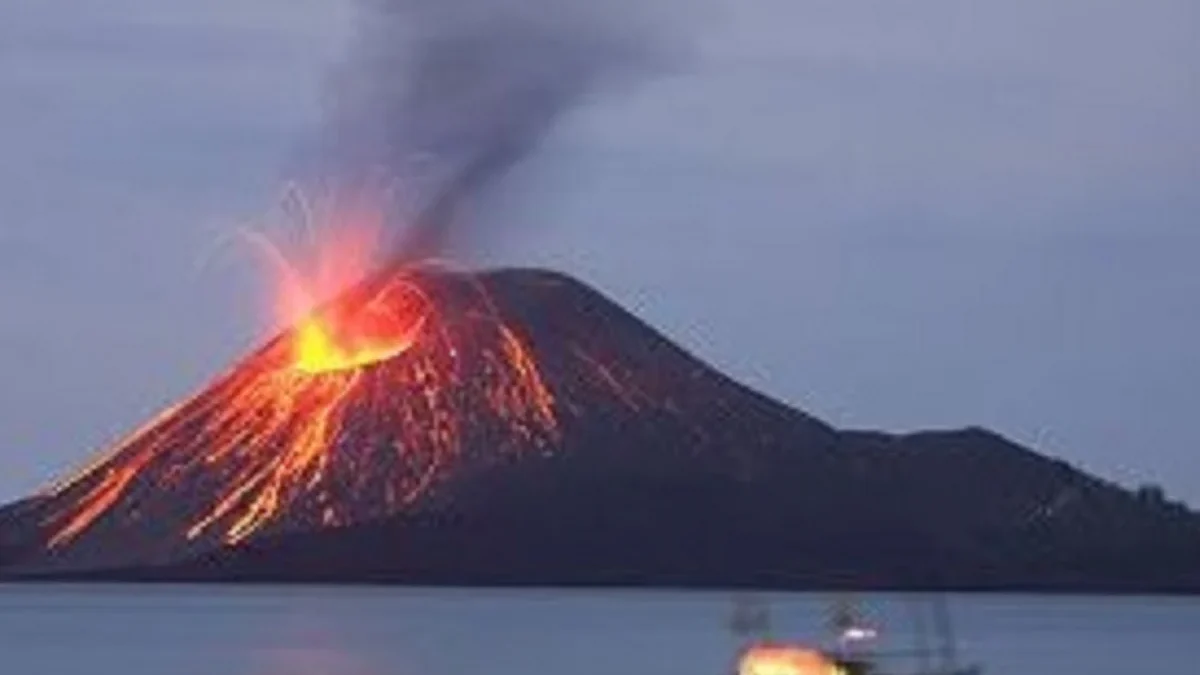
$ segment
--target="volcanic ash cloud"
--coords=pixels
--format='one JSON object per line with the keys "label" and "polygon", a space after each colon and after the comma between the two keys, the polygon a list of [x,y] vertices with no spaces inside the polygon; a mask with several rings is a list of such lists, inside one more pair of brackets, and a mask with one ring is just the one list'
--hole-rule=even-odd
{"label": "volcanic ash cloud", "polygon": [[389,219],[392,223],[391,255],[411,259],[442,254],[452,229],[463,225],[456,215],[459,205],[483,191],[534,150],[558,121],[603,87],[643,79],[683,53],[679,17],[684,4],[669,0],[619,0],[600,3],[583,0],[378,0],[361,3],[357,35],[347,59],[334,74],[330,108],[321,143],[324,168],[339,183],[354,190],[368,184],[389,186]]}

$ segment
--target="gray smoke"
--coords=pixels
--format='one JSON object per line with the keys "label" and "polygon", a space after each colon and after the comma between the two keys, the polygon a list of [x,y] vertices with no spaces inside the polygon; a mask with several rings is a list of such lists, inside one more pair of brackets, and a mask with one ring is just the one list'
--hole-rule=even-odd
{"label": "gray smoke", "polygon": [[629,82],[667,64],[666,57],[678,55],[681,42],[667,39],[661,2],[652,14],[649,0],[370,0],[362,2],[358,35],[348,62],[337,72],[325,142],[328,160],[338,182],[358,191],[363,185],[391,185],[398,233],[392,254],[412,259],[441,254],[451,229],[461,224],[460,206],[487,188],[530,153],[562,117],[603,86]]}

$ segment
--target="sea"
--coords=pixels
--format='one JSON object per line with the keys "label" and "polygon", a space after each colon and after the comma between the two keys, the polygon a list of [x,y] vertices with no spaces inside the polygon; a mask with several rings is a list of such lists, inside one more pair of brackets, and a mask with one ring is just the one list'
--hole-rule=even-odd
{"label": "sea", "polygon": [[[0,674],[17,675],[732,675],[741,639],[729,629],[735,596],[719,592],[415,589],[393,587],[92,585],[0,585]],[[945,595],[960,661],[981,664],[984,673],[1027,675],[1129,675],[1135,673],[1200,673],[1200,598]],[[879,650],[900,653],[920,644],[928,624],[918,620],[934,604],[925,596],[864,595],[853,598],[866,620],[879,629]],[[821,643],[837,596],[818,594],[768,594],[772,638],[804,643]],[[920,663],[896,657],[887,672],[912,673]]]}

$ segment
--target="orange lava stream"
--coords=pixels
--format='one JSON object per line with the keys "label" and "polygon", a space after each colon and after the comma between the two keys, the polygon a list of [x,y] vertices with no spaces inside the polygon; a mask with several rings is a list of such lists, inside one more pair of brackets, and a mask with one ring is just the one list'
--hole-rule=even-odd
{"label": "orange lava stream", "polygon": [[49,540],[48,547],[54,548],[75,538],[114,504],[143,466],[144,460],[139,462],[140,455],[122,466],[119,461],[127,450],[138,445],[182,408],[184,403],[167,408],[107,452],[103,453],[72,476],[50,487],[43,495],[50,499],[66,493],[89,477],[104,470],[104,488],[95,487],[76,500],[73,514],[60,524]]}
{"label": "orange lava stream", "polygon": [[[229,520],[224,539],[231,544],[241,541],[266,524],[276,514],[291,492],[309,489],[319,483],[329,459],[329,433],[336,424],[343,400],[351,395],[360,376],[359,371],[350,370],[316,378],[305,378],[292,372],[283,371],[258,378],[216,420],[218,437],[224,436],[227,442],[214,445],[205,459],[211,464],[237,463],[236,454],[240,448],[270,442],[298,415],[305,416],[305,422],[287,438],[287,444],[267,461],[255,463],[234,475],[224,496],[209,512],[188,530],[187,537],[192,540],[219,521]],[[237,427],[248,428],[250,435],[242,441],[237,435]],[[250,426],[255,418],[260,420],[257,428]]]}

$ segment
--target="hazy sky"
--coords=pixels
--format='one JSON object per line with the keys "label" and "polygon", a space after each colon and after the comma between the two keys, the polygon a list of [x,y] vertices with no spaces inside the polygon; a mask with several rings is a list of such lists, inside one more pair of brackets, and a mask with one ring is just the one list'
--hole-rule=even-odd
{"label": "hazy sky", "polygon": [[[549,265],[573,273],[629,306],[699,355],[755,386],[840,425],[898,430],[981,424],[1125,484],[1151,480],[1200,505],[1200,4],[1187,0],[710,0],[696,59],[659,80],[600,99],[573,115],[479,215],[489,236],[462,253],[482,262]],[[16,497],[61,474],[177,397],[194,390],[262,335],[267,315],[262,279],[247,257],[212,251],[219,236],[273,204],[292,155],[317,126],[325,70],[347,46],[350,5],[332,0],[71,0],[4,0],[0,13],[0,500]]]}

